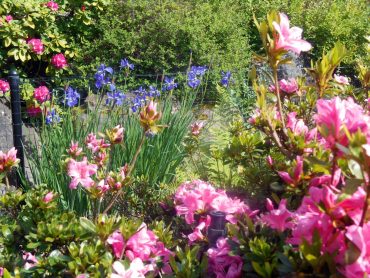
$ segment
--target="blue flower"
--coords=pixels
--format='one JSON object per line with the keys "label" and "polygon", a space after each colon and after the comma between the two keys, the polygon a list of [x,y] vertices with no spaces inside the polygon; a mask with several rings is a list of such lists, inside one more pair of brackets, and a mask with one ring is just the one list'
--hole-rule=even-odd
{"label": "blue flower", "polygon": [[125,98],[126,100],[126,95],[120,91],[118,90],[113,92],[108,92],[107,95],[106,105],[110,105],[111,104],[119,106],[122,106],[124,102]]}
{"label": "blue flower", "polygon": [[146,98],[145,97],[137,96],[133,99],[132,103],[132,107],[131,108],[133,112],[137,112],[145,103]]}
{"label": "blue flower", "polygon": [[110,78],[106,73],[113,75],[113,70],[111,67],[107,67],[103,64],[101,64],[98,68],[97,72],[94,77],[95,77],[95,86],[99,89],[103,88],[102,87],[110,82]]}
{"label": "blue flower", "polygon": [[133,92],[136,96],[140,96],[145,98],[147,94],[147,92],[141,85],[138,89]]}
{"label": "blue flower", "polygon": [[164,80],[164,85],[162,89],[162,91],[170,91],[176,88],[177,88],[178,84],[174,82],[175,78],[173,77],[174,78],[169,77],[165,77]]}
{"label": "blue flower", "polygon": [[195,88],[199,86],[201,81],[197,78],[197,76],[194,72],[190,71],[188,74],[188,86],[194,89]]}
{"label": "blue flower", "polygon": [[229,83],[231,79],[231,73],[230,71],[224,72],[222,70],[221,75],[222,75],[221,82],[222,86],[227,87],[228,87]]}
{"label": "blue flower", "polygon": [[59,123],[61,120],[59,116],[56,112],[55,109],[52,109],[52,110],[48,112],[45,120],[46,124],[49,125]]}
{"label": "blue flower", "polygon": [[208,68],[205,66],[192,66],[190,70],[190,72],[191,72],[198,76],[203,76],[206,72]]}
{"label": "blue flower", "polygon": [[160,95],[160,91],[154,86],[149,86],[148,97],[154,98],[155,97],[159,97]]}
{"label": "blue flower", "polygon": [[79,103],[80,95],[78,92],[77,94],[77,90],[73,89],[70,85],[65,91],[65,97],[64,104],[69,107],[71,107],[75,106]]}
{"label": "blue flower", "polygon": [[126,58],[124,59],[122,59],[120,63],[120,68],[123,69],[121,68],[126,68],[130,70],[133,70],[134,68],[134,64],[129,63],[128,59]]}

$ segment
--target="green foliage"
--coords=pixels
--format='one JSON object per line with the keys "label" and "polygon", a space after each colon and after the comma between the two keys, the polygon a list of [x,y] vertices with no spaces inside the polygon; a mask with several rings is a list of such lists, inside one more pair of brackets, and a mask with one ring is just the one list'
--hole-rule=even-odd
{"label": "green foliage", "polygon": [[140,72],[160,73],[167,71],[185,70],[188,66],[189,58],[193,64],[204,64],[225,69],[246,68],[250,54],[248,43],[248,33],[247,22],[243,12],[235,1],[199,1],[189,0],[185,1],[171,0],[159,1],[153,0],[149,1],[145,0],[131,1],[120,1],[109,7],[105,14],[96,24],[98,31],[93,42],[84,44],[83,53],[83,61],[90,61],[116,63],[123,57],[130,57],[135,63]]}
{"label": "green foliage", "polygon": [[200,260],[201,253],[200,255],[200,246],[198,245],[191,247],[187,245],[184,250],[178,247],[176,249],[176,253],[177,261],[174,256],[170,258],[170,264],[176,277],[185,278],[189,278],[204,277],[207,267],[207,257],[203,255]]}

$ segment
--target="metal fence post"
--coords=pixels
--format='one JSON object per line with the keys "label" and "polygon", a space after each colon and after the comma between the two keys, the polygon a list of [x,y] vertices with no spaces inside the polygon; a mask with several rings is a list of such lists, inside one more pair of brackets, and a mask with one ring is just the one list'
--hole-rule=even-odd
{"label": "metal fence post", "polygon": [[22,139],[22,123],[21,112],[20,89],[20,79],[15,69],[15,67],[11,67],[8,79],[9,79],[11,96],[11,106],[12,116],[13,138],[13,144],[17,151],[17,156],[20,160],[20,167],[24,174],[25,173],[24,154]]}

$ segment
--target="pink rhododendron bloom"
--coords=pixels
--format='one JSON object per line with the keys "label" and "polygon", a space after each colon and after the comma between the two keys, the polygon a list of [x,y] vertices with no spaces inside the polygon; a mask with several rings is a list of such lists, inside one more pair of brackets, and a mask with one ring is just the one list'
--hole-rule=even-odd
{"label": "pink rhododendron bloom", "polygon": [[302,29],[298,27],[294,27],[290,28],[290,23],[288,17],[284,13],[280,13],[280,23],[274,22],[273,23],[274,28],[277,33],[275,37],[275,50],[282,50],[291,51],[300,54],[301,51],[308,51],[312,48],[311,44],[306,41],[302,39]]}
{"label": "pink rhododendron bloom", "polygon": [[225,238],[221,238],[217,240],[216,248],[210,248],[207,252],[209,260],[208,265],[210,273],[214,275],[218,278],[237,278],[241,277],[242,268],[243,264],[243,261],[241,257],[236,255],[234,256],[228,254],[231,250]]}
{"label": "pink rhododendron bloom", "polygon": [[50,99],[50,93],[47,87],[43,86],[39,86],[41,87],[35,88],[34,92],[34,96],[36,100],[40,103],[42,103]]}
{"label": "pink rhododendron bloom", "polygon": [[28,270],[29,269],[37,265],[38,261],[36,257],[29,252],[25,252],[23,256],[23,260],[25,261],[24,269]]}
{"label": "pink rhododendron bloom", "polygon": [[288,121],[286,126],[291,130],[293,134],[298,136],[300,135],[304,135],[308,133],[308,127],[307,127],[302,119],[297,119],[296,117],[297,113],[295,112],[290,112],[287,117]]}
{"label": "pink rhododendron bloom", "polygon": [[38,55],[43,53],[44,49],[44,47],[42,41],[39,39],[30,39],[28,42],[28,44],[33,52]]}
{"label": "pink rhododendron bloom", "polygon": [[97,167],[103,167],[106,163],[108,160],[108,155],[105,151],[101,151],[97,153],[94,158],[95,163],[99,166]]}
{"label": "pink rhododendron bloom", "polygon": [[58,4],[57,3],[53,1],[50,1],[46,3],[46,5],[49,9],[53,11],[57,11],[59,8]]}
{"label": "pink rhododendron bloom", "polygon": [[339,75],[334,74],[334,78],[335,82],[336,82],[343,85],[349,85],[349,79],[347,77]]}
{"label": "pink rhododendron bloom", "polygon": [[98,188],[100,192],[103,193],[107,192],[109,189],[109,184],[105,182],[104,178],[103,180],[102,180],[98,182],[96,188],[97,186],[97,190]]}
{"label": "pink rhododendron bloom", "polygon": [[295,186],[300,182],[302,174],[303,174],[303,159],[301,156],[297,156],[296,161],[296,165],[292,176],[287,172],[282,171],[278,171],[278,175],[284,180],[284,182],[294,187]]}
{"label": "pink rhododendron bloom", "polygon": [[92,175],[96,174],[97,170],[97,165],[88,163],[86,156],[85,158],[84,156],[83,161],[79,162],[75,161],[74,159],[70,159],[68,163],[68,174],[72,179],[72,180],[69,186],[70,189],[76,189],[79,183],[80,184],[84,187],[88,188],[94,185],[94,181],[91,179],[91,175]]}
{"label": "pink rhododendron bloom", "polygon": [[26,108],[26,110],[29,116],[32,117],[36,117],[42,113],[42,111],[40,107],[30,106]]}
{"label": "pink rhododendron bloom", "polygon": [[128,269],[125,269],[121,262],[117,261],[113,263],[113,269],[115,273],[112,273],[110,277],[113,278],[145,278],[144,274],[146,271],[144,264],[140,258],[135,258],[131,263]]}
{"label": "pink rhododendron bloom", "polygon": [[338,143],[344,146],[348,146],[348,140],[345,129],[347,129],[350,134],[356,133],[358,131],[362,131],[365,135],[369,136],[369,129],[370,117],[364,114],[362,107],[355,103],[351,97],[346,100],[341,100],[338,96],[330,100],[319,99],[317,102],[317,113],[314,117],[319,128],[320,133],[325,139],[326,143],[326,147],[333,149],[337,148],[334,144]]}
{"label": "pink rhododendron bloom", "polygon": [[192,124],[191,127],[191,134],[195,136],[198,136],[199,135],[201,130],[204,126],[204,123],[202,122],[196,122]]}
{"label": "pink rhododendron bloom", "polygon": [[4,80],[0,80],[0,92],[5,93],[10,90],[10,86],[8,82]]}
{"label": "pink rhododendron bloom", "polygon": [[291,94],[297,91],[298,91],[298,84],[295,78],[291,78],[287,80],[283,79],[279,81],[279,86],[281,90],[282,91],[288,94]]}
{"label": "pink rhododendron bloom", "polygon": [[69,149],[67,149],[68,154],[72,156],[74,158],[76,158],[82,154],[82,148],[79,148],[78,143],[79,142],[74,142],[72,141]]}
{"label": "pink rhododendron bloom", "polygon": [[287,209],[286,206],[287,200],[283,199],[280,201],[278,209],[273,209],[273,205],[271,201],[271,200],[268,199],[267,204],[267,208],[269,212],[261,217],[261,221],[266,224],[273,229],[280,231],[278,232],[282,232],[293,227],[292,220],[294,214]]}
{"label": "pink rhododendron bloom", "polygon": [[62,69],[66,67],[67,67],[67,61],[64,55],[62,54],[56,54],[52,57],[51,61],[52,65],[56,68],[58,69]]}
{"label": "pink rhododendron bloom", "polygon": [[107,242],[109,244],[112,246],[113,252],[116,258],[120,259],[122,255],[124,248],[124,243],[125,243],[122,235],[119,231],[115,231],[113,234],[108,237]]}
{"label": "pink rhododendron bloom", "polygon": [[44,196],[43,201],[44,203],[48,203],[52,201],[54,197],[54,196],[53,192],[50,192],[48,193]]}
{"label": "pink rhododendron bloom", "polygon": [[0,151],[0,173],[6,172],[10,170],[18,165],[20,161],[16,156],[17,154],[17,150],[13,147],[6,153],[2,153],[4,152]]}
{"label": "pink rhododendron bloom", "polygon": [[12,15],[7,15],[6,14],[5,19],[9,24],[13,19]]}

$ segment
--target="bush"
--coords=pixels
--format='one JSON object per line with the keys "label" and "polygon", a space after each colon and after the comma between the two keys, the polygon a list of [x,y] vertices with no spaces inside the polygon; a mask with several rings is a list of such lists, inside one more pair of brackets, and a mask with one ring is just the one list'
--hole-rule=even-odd
{"label": "bush", "polygon": [[242,10],[232,1],[213,1],[209,2],[193,1],[176,1],[172,0],[158,1],[151,1],[141,0],[139,1],[116,1],[96,23],[98,31],[94,40],[90,43],[85,44],[82,51],[84,53],[83,62],[90,61],[99,61],[115,63],[123,57],[130,57],[138,66],[140,72],[161,73],[165,71],[183,71],[187,69],[190,58],[193,64],[204,64],[226,69],[243,68],[247,66],[249,57],[248,35],[247,22]]}

